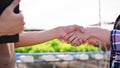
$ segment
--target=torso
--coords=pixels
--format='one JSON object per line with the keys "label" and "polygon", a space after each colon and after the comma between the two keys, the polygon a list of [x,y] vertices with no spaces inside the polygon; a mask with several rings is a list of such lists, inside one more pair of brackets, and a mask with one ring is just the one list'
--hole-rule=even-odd
{"label": "torso", "polygon": [[16,68],[15,65],[16,65],[15,61],[16,63],[15,57],[14,44],[15,43],[7,43],[5,44],[0,44],[0,68]]}

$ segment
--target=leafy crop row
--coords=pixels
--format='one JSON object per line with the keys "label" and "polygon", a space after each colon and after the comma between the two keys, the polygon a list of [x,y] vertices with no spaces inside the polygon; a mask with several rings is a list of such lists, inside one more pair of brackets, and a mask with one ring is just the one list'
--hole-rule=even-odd
{"label": "leafy crop row", "polygon": [[98,51],[98,47],[96,47],[90,44],[86,43],[82,44],[79,46],[73,46],[70,44],[64,43],[60,43],[62,42],[57,39],[54,39],[43,43],[32,46],[20,47],[15,49],[15,52],[18,53],[38,53],[53,52],[97,52]]}

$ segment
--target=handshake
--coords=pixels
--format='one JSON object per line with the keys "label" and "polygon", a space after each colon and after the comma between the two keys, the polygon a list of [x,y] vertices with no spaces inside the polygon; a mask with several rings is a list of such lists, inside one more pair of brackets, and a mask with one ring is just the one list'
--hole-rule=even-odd
{"label": "handshake", "polygon": [[96,46],[98,46],[100,41],[103,49],[104,49],[106,45],[110,45],[109,39],[110,35],[109,37],[110,33],[110,31],[108,31],[108,30],[96,27],[88,27],[84,28],[81,26],[75,25],[72,25],[68,26],[58,27],[58,32],[59,30],[58,34],[62,35],[59,37],[60,40],[68,43],[74,46],[78,46],[82,44],[88,42],[86,43],[92,44]]}

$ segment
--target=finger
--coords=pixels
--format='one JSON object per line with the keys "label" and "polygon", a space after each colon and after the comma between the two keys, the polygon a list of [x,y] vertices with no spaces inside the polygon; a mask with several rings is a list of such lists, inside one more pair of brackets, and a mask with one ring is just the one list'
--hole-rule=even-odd
{"label": "finger", "polygon": [[79,44],[80,44],[84,43],[82,39],[79,39]]}
{"label": "finger", "polygon": [[80,40],[82,40],[78,38],[77,45],[78,46],[82,44]]}
{"label": "finger", "polygon": [[85,29],[81,26],[78,27],[80,28],[76,30],[82,33],[86,32],[85,31]]}
{"label": "finger", "polygon": [[72,41],[72,45],[77,46],[78,46],[78,41],[79,43],[78,38],[76,38]]}
{"label": "finger", "polygon": [[[24,26],[20,25],[18,26],[17,27],[17,28],[11,31],[8,32],[13,33],[16,32],[14,33],[19,33],[23,31],[24,30]],[[14,27],[13,26],[13,28],[14,28]]]}
{"label": "finger", "polygon": [[74,39],[75,39],[79,40],[78,33],[76,30],[72,36],[71,34],[71,38],[70,36],[68,40],[70,44]]}
{"label": "finger", "polygon": [[68,43],[70,43],[77,38],[76,37],[74,34],[73,36],[72,36],[68,39]]}
{"label": "finger", "polygon": [[64,36],[64,40],[68,40],[74,33],[74,32],[70,33],[65,35],[67,36]]}
{"label": "finger", "polygon": [[73,43],[71,42],[76,38],[76,34],[75,36],[76,32],[71,33],[68,37],[67,39],[66,37],[66,41],[69,43]]}
{"label": "finger", "polygon": [[84,44],[88,39],[83,39]]}
{"label": "finger", "polygon": [[13,12],[16,7],[17,7],[20,2],[20,0],[12,0],[14,1],[10,4],[11,5],[6,8],[10,9],[12,10],[9,10]]}
{"label": "finger", "polygon": [[65,40],[62,38],[57,38],[63,43],[65,43]]}
{"label": "finger", "polygon": [[82,39],[78,38],[77,45],[78,43],[78,46],[84,43]]}
{"label": "finger", "polygon": [[10,35],[16,34],[19,33],[20,33],[24,30],[22,29],[19,29],[15,30],[7,33]]}

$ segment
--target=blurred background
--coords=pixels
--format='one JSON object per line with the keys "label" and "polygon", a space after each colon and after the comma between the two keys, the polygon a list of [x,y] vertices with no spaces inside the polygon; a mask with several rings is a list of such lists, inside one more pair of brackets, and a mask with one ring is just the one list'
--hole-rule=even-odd
{"label": "blurred background", "polygon": [[21,0],[21,2],[20,7],[23,12],[23,13],[25,17],[26,24],[25,27],[31,29],[31,28],[46,29],[53,28],[59,26],[67,25],[76,24],[84,26],[87,26],[92,24],[108,22],[114,22],[117,16],[119,15],[120,11],[120,0],[34,0]]}
{"label": "blurred background", "polygon": [[[45,30],[54,28],[58,26],[71,25],[75,24],[80,25],[85,27],[90,26],[95,26],[108,29],[112,29],[115,21],[118,16],[120,13],[120,0],[21,0],[20,7],[24,15],[26,24],[25,25],[25,31],[34,31]],[[103,51],[102,49],[100,45],[102,44],[98,43],[98,47],[95,47],[94,44],[95,42],[92,42],[93,44],[90,44],[90,42],[86,42],[86,43],[79,46],[80,47],[74,47],[70,45],[72,44],[62,43],[57,39],[54,39],[43,43],[32,46],[16,48],[16,59],[18,67],[19,68],[108,68],[109,64],[109,57],[110,53],[109,49],[105,48]]]}

